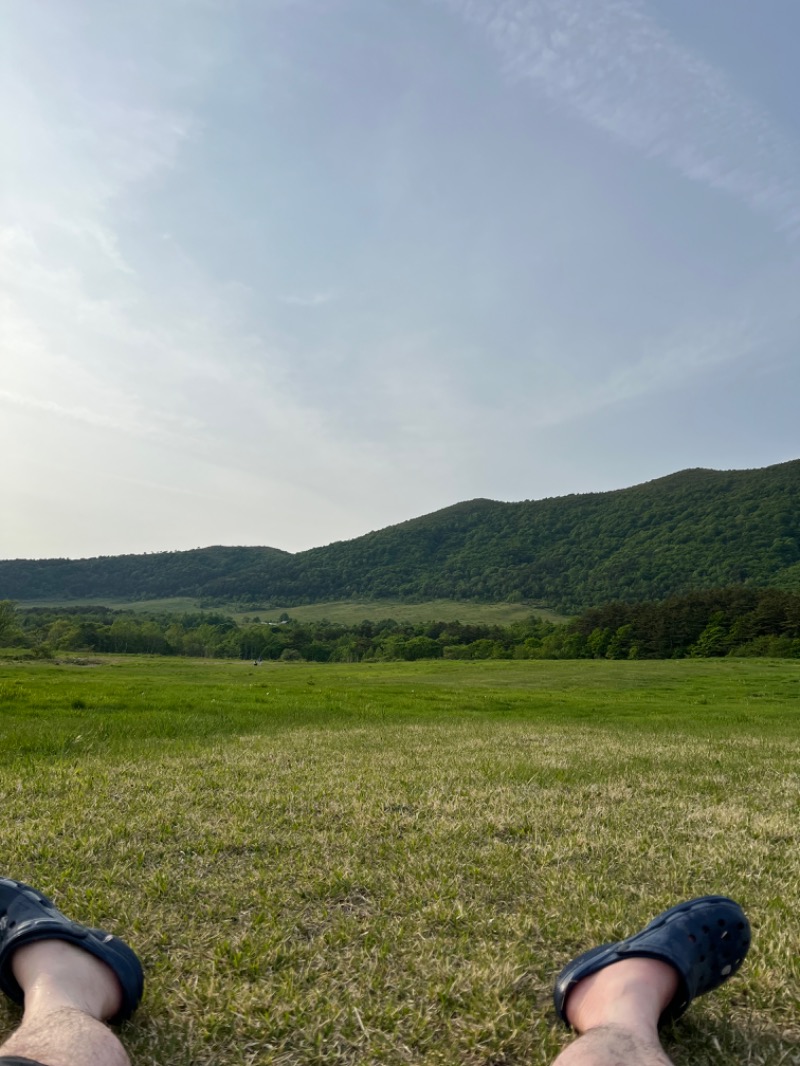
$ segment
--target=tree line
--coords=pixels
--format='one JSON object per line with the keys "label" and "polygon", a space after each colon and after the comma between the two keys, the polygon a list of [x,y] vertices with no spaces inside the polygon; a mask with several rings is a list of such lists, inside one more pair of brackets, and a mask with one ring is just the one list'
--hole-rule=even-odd
{"label": "tree line", "polygon": [[348,625],[326,621],[303,622],[286,617],[282,623],[267,623],[254,616],[239,623],[222,613],[138,614],[99,607],[18,609],[9,601],[0,602],[0,645],[25,656],[48,657],[62,652],[174,655],[265,661],[348,662],[435,659],[649,659],[733,656],[765,656],[800,658],[800,594],[773,589],[728,588],[694,593],[657,602],[630,603],[618,602],[587,610],[567,623],[556,624],[536,616],[506,626],[444,621],[409,623],[388,619]]}

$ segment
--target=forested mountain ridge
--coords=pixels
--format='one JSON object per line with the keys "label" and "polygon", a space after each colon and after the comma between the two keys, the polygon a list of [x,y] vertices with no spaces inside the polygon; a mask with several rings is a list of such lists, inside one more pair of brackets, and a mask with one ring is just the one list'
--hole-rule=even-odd
{"label": "forested mountain ridge", "polygon": [[626,489],[509,504],[477,498],[358,538],[294,554],[268,548],[223,548],[82,560],[0,561],[0,598],[23,599],[194,595],[283,605],[353,598],[522,600],[573,611],[611,601],[654,600],[695,590],[734,585],[769,586],[800,590],[800,459],[759,470],[736,471],[688,470]]}
{"label": "forested mountain ridge", "polygon": [[0,598],[25,599],[72,599],[93,598],[126,599],[203,595],[205,587],[234,573],[245,583],[254,575],[261,577],[277,559],[290,557],[288,552],[266,547],[215,547],[183,551],[107,556],[79,560],[59,559],[0,561]]}

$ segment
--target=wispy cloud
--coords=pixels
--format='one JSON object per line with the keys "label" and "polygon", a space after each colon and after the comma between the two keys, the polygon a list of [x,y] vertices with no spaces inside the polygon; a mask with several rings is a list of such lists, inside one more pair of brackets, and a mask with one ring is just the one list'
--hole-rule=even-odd
{"label": "wispy cloud", "polygon": [[[727,315],[697,321],[688,320],[667,335],[642,342],[641,353],[616,367],[599,342],[596,354],[600,365],[609,365],[609,370],[593,382],[553,384],[545,402],[527,411],[532,424],[542,429],[572,423],[616,406],[657,396],[665,397],[680,390],[697,389],[699,381],[712,375],[729,374],[731,366],[745,361],[749,364],[768,353],[785,350],[787,344],[791,345],[800,325],[800,310],[789,296],[800,280],[795,274],[783,279],[770,274],[764,277],[758,291],[732,293]],[[519,406],[524,407],[527,400],[520,399]]]}
{"label": "wispy cloud", "polygon": [[625,365],[596,384],[573,390],[563,396],[551,395],[546,406],[534,414],[533,421],[537,427],[544,428],[571,423],[609,408],[655,394],[663,395],[674,389],[690,387],[693,380],[720,367],[752,354],[757,345],[753,323],[742,321],[711,324],[689,332],[684,331],[655,343],[640,358]]}
{"label": "wispy cloud", "polygon": [[76,420],[92,426],[112,429],[116,431],[130,429],[137,432],[145,432],[150,428],[140,424],[125,425],[118,416],[91,410],[84,407],[68,407],[51,400],[22,395],[0,388],[0,402],[8,403],[21,408]]}
{"label": "wispy cloud", "polygon": [[531,81],[551,100],[568,107],[597,128],[651,157],[660,159],[687,178],[732,195],[771,219],[774,226],[794,239],[800,236],[800,149],[765,112],[737,90],[727,75],[675,38],[650,15],[641,0],[440,0],[486,33],[500,53],[508,79]]}
{"label": "wispy cloud", "polygon": [[277,301],[285,305],[306,308],[313,308],[329,304],[337,298],[337,294],[331,290],[326,290],[317,292],[294,294],[288,294],[279,296]]}

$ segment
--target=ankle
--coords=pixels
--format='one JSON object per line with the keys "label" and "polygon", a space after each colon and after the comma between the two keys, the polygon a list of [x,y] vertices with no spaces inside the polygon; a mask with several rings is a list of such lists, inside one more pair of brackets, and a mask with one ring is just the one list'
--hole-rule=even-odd
{"label": "ankle", "polygon": [[103,962],[81,948],[61,940],[44,940],[21,946],[11,959],[13,972],[23,991],[26,1012],[42,1013],[66,1010],[76,1010],[101,1021],[114,1016],[119,1009],[122,997],[120,985],[113,971]]}
{"label": "ankle", "polygon": [[648,1039],[656,1037],[659,1018],[676,993],[678,982],[677,972],[665,962],[644,958],[634,958],[618,962],[579,982],[569,995],[566,1007],[567,1018],[574,1029],[582,1033],[594,1028],[608,1026],[619,1027]]}

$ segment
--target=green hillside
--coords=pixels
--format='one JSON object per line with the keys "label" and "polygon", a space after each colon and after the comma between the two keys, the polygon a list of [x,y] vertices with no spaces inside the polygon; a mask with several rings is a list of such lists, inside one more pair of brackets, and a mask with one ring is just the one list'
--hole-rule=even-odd
{"label": "green hillside", "polygon": [[206,588],[235,574],[240,588],[246,588],[249,582],[260,581],[277,562],[292,557],[279,549],[259,547],[216,547],[183,551],[114,556],[75,560],[63,559],[0,561],[0,597],[24,600],[108,600],[147,599],[203,596]]}
{"label": "green hillside", "polygon": [[740,585],[800,588],[800,459],[760,470],[738,471],[689,470],[624,490],[514,503],[472,500],[358,538],[292,555],[270,548],[209,548],[192,551],[94,559],[0,562],[0,597],[29,600],[39,598],[197,596],[283,605],[349,599],[460,600],[533,602],[569,611],[614,600],[652,600],[703,588]]}

